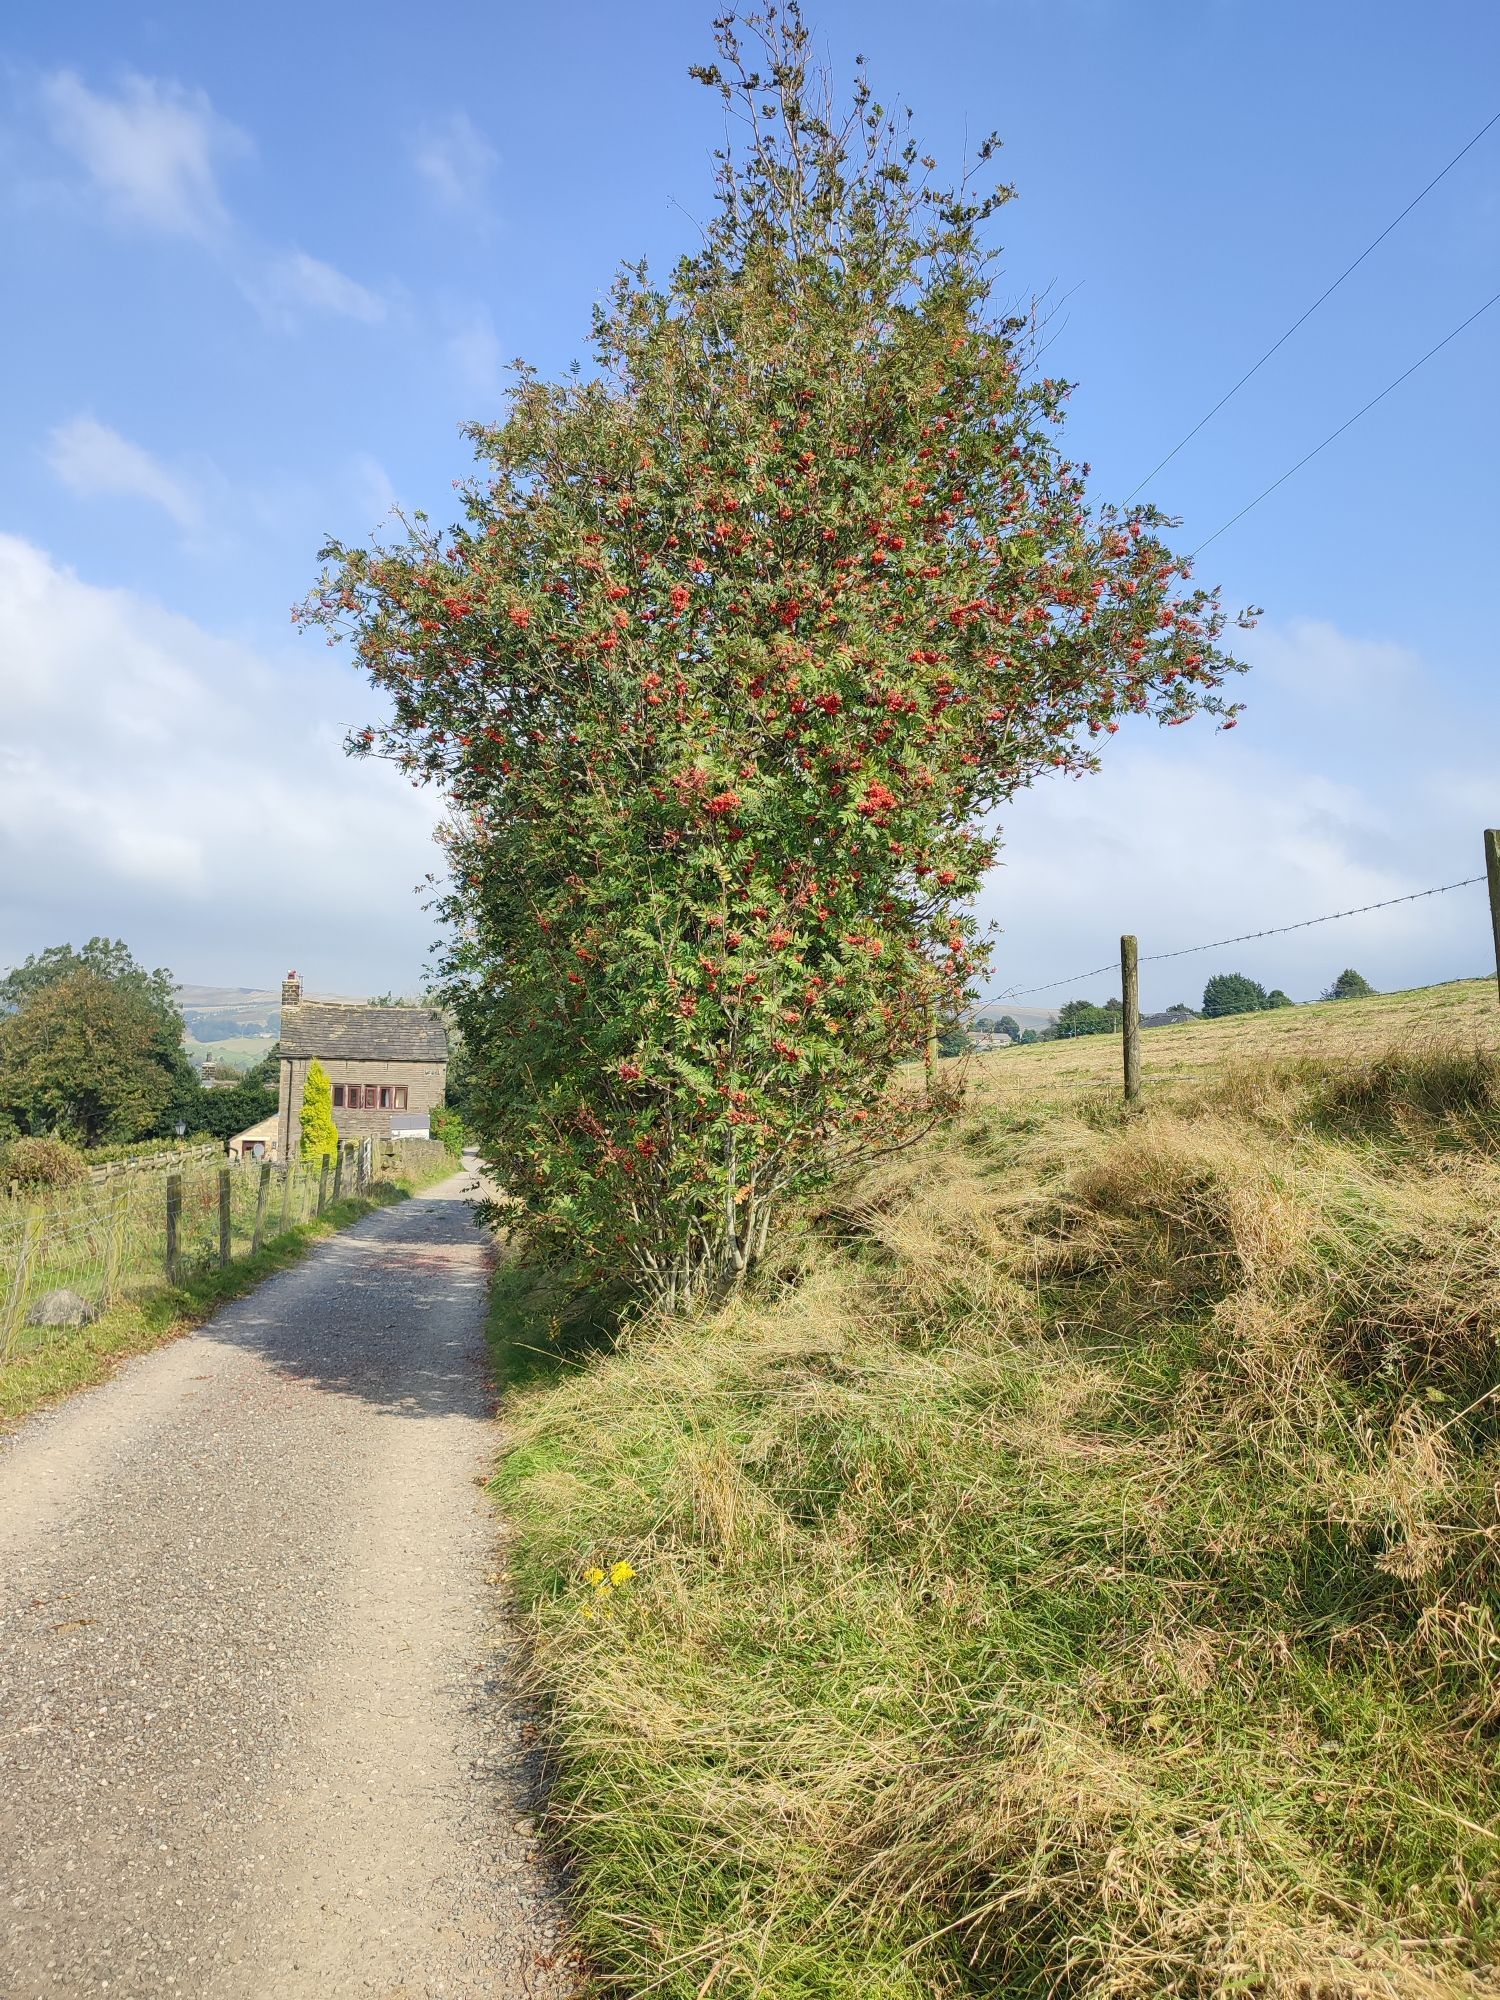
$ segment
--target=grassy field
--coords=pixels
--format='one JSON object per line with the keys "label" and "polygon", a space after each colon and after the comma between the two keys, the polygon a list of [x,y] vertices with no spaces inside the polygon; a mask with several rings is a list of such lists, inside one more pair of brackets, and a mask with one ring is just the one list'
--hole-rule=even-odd
{"label": "grassy field", "polygon": [[185,1034],[183,1041],[184,1049],[195,1066],[201,1069],[205,1062],[215,1062],[246,1071],[262,1060],[274,1045],[274,1039],[264,1035],[234,1036],[212,1041],[202,1041]]}
{"label": "grassy field", "polygon": [[1476,983],[1148,1034],[1146,1107],[1126,1122],[1116,1100],[1117,1041],[1045,1045],[977,1061],[967,1108],[949,1129],[797,1218],[757,1293],[708,1315],[606,1335],[560,1324],[514,1273],[496,1294],[493,1334],[512,1393],[498,1496],[515,1527],[510,1582],[534,1623],[534,1673],[557,1773],[547,1824],[576,1869],[579,1924],[602,1994],[918,2000],[918,1996],[1270,1996],[1289,2000],[1424,2000],[1500,1994],[1500,1020],[1493,984]]}

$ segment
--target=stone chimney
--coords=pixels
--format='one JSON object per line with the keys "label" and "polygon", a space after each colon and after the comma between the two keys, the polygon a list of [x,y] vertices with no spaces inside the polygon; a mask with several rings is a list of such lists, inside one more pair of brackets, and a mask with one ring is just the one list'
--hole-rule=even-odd
{"label": "stone chimney", "polygon": [[282,984],[281,995],[282,1007],[298,1005],[301,1001],[303,988],[298,973],[293,969],[287,973]]}

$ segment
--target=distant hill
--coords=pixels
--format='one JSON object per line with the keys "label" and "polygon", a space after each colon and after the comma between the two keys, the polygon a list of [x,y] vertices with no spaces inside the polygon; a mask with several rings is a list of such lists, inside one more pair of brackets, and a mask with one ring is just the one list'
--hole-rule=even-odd
{"label": "distant hill", "polygon": [[1057,1018],[1057,1009],[1022,1006],[1012,1002],[996,1000],[979,1002],[969,1010],[969,1020],[990,1019],[998,1020],[1002,1016],[1011,1016],[1023,1030],[1030,1028],[1039,1031],[1054,1024]]}
{"label": "distant hill", "polygon": [[[266,1055],[280,1031],[280,984],[273,988],[227,987],[185,983],[176,989],[185,1022],[184,1048],[192,1061],[200,1068],[206,1060],[242,1069],[251,1067]],[[307,998],[358,1004],[369,996],[350,996],[327,993],[309,994]]]}

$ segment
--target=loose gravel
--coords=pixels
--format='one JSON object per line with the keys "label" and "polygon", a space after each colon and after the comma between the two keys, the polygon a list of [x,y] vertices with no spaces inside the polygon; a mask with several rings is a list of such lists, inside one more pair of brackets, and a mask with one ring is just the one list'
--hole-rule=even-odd
{"label": "loose gravel", "polygon": [[33,1419],[0,1447],[0,1995],[4,1999],[299,2000],[308,1995],[553,2000],[574,1990],[561,1899],[531,1832],[537,1784],[525,1712],[510,1689],[514,1638],[503,1622],[499,1533],[482,1487],[494,1450],[483,1342],[488,1246],[462,1199],[474,1183],[461,1175],[408,1202],[373,1214],[176,1343],[129,1363],[105,1386]]}

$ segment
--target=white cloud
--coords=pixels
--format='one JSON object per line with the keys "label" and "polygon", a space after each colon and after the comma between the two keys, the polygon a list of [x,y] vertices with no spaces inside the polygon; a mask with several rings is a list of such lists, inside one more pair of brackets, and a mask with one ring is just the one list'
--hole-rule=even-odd
{"label": "white cloud", "polygon": [[101,932],[124,936],[148,963],[168,962],[184,977],[254,985],[296,962],[325,990],[377,991],[414,985],[431,935],[430,921],[410,889],[438,864],[430,838],[437,801],[408,787],[388,766],[343,757],[344,729],[369,718],[374,700],[350,671],[329,675],[322,655],[300,658],[295,676],[130,592],[93,587],[28,542],[0,534],[0,697],[7,719],[0,760],[0,964],[49,944]]}
{"label": "white cloud", "polygon": [[121,495],[140,498],[162,508],[186,533],[196,530],[201,522],[201,506],[193,487],[145,450],[90,416],[80,415],[51,431],[46,455],[53,471],[69,489],[84,496]]}
{"label": "white cloud", "polygon": [[1423,673],[1421,658],[1411,649],[1394,642],[1347,635],[1328,620],[1300,618],[1256,632],[1247,644],[1255,666],[1251,688],[1270,680],[1279,693],[1289,694],[1304,703],[1343,703],[1397,700]]}
{"label": "white cloud", "polygon": [[398,494],[386,468],[372,453],[356,453],[350,464],[350,477],[355,499],[360,508],[367,510],[372,524],[388,516],[398,503]]}
{"label": "white cloud", "polygon": [[481,307],[474,307],[452,319],[445,344],[450,364],[459,383],[466,392],[492,403],[498,401],[502,393],[503,354],[489,311]]}
{"label": "white cloud", "polygon": [[[1225,734],[1205,720],[1174,731],[1121,730],[1096,777],[1042,781],[1005,811],[1005,849],[980,898],[980,913],[1001,926],[989,991],[1026,987],[1117,961],[1119,935],[1131,930],[1147,956],[1294,923],[1472,876],[1481,868],[1480,830],[1500,816],[1485,726],[1465,734],[1446,711],[1440,679],[1409,648],[1351,636],[1324,622],[1303,620],[1258,632],[1249,646],[1257,665],[1242,687],[1250,709],[1240,729]],[[1150,1008],[1196,998],[1211,971],[1240,970],[1307,1000],[1350,962],[1384,988],[1484,972],[1492,955],[1482,886],[1240,945],[1143,966],[1143,993]],[[1118,992],[1118,975],[1109,971],[1035,997],[1034,1005]]]}
{"label": "white cloud", "polygon": [[465,113],[459,111],[424,129],[413,144],[413,163],[417,172],[441,206],[474,214],[485,212],[499,155]]}
{"label": "white cloud", "polygon": [[259,280],[245,286],[249,295],[268,322],[285,330],[294,330],[308,313],[348,317],[365,324],[375,325],[386,319],[387,305],[380,296],[332,266],[299,250],[276,256]]}
{"label": "white cloud", "polygon": [[167,82],[130,74],[113,97],[92,91],[69,69],[46,76],[41,85],[42,104],[54,142],[81,165],[109,214],[119,222],[206,240],[223,233],[227,220],[217,181],[216,162],[249,152],[247,136],[215,112],[205,94]]}

